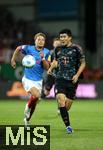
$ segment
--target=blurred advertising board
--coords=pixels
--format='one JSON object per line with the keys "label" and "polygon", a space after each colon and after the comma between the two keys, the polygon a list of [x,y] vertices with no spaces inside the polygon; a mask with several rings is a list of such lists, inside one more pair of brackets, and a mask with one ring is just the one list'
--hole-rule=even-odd
{"label": "blurred advertising board", "polygon": [[23,72],[23,66],[22,66],[19,64],[18,63],[16,69],[13,69],[10,64],[0,64],[0,79],[4,80],[8,80],[12,81],[17,80],[21,80]]}
{"label": "blurred advertising board", "polygon": [[[76,97],[79,99],[90,99],[103,98],[103,80],[102,82],[98,81],[97,82],[85,83],[80,83],[78,86],[76,93]],[[1,81],[0,92],[1,90],[0,95],[0,99],[3,98],[12,98],[17,97],[23,99],[27,98],[28,96],[28,95],[23,88],[22,83],[20,81],[16,81],[12,82],[12,81],[5,82]],[[48,97],[46,98],[55,98],[54,90],[54,86],[53,86]]]}

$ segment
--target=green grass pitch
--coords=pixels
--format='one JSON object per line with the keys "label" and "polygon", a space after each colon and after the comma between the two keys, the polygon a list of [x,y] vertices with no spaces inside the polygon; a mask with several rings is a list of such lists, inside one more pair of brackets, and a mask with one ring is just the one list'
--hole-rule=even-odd
{"label": "green grass pitch", "polygon": [[[103,100],[75,100],[70,111],[71,124],[74,130],[74,133],[70,135],[67,134],[63,123],[60,116],[57,113],[57,104],[55,100],[41,100],[38,104],[35,112],[31,120],[31,124],[34,125],[41,125],[45,124],[46,125],[50,125],[51,134],[50,137],[51,142],[50,144],[51,150],[99,150],[103,150]],[[17,125],[23,124],[23,115],[24,109],[26,102],[25,100],[0,100],[0,125],[4,125],[8,124]]]}

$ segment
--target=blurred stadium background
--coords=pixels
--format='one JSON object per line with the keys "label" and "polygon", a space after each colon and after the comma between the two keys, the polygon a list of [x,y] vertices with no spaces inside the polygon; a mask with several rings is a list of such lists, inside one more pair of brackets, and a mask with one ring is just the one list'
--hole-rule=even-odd
{"label": "blurred stadium background", "polygon": [[[22,124],[23,111],[25,101],[21,101],[20,105],[20,109],[21,110],[17,109],[18,101],[13,100],[20,100],[24,99],[28,96],[23,89],[21,82],[23,68],[20,62],[18,61],[17,69],[13,70],[10,65],[10,60],[13,52],[16,46],[23,44],[33,44],[33,37],[35,33],[40,32],[44,32],[47,36],[46,47],[52,50],[52,42],[53,38],[57,36],[59,31],[63,28],[70,28],[73,33],[74,42],[80,44],[84,48],[86,56],[87,66],[84,72],[84,78],[79,85],[76,95],[78,99],[78,102],[75,102],[73,109],[71,110],[71,114],[74,118],[72,121],[75,128],[81,128],[76,130],[77,134],[76,133],[66,141],[67,137],[62,131],[63,126],[60,121],[59,134],[56,130],[59,128],[53,124],[56,122],[57,126],[60,119],[56,119],[56,105],[54,101],[41,102],[38,109],[44,114],[36,116],[36,123],[45,124],[47,119],[43,119],[46,113],[44,108],[47,107],[48,114],[47,118],[49,122],[48,122],[52,127],[52,138],[51,150],[59,149],[62,150],[64,145],[61,141],[65,141],[68,146],[66,146],[65,150],[73,149],[74,150],[81,150],[83,149],[90,150],[93,148],[96,150],[98,145],[98,150],[102,150],[103,146],[102,142],[103,138],[101,135],[101,132],[103,136],[103,118],[101,114],[103,114],[102,108],[103,100],[103,10],[103,0],[65,0],[25,0],[4,0],[0,2],[0,113],[1,114],[0,124]],[[50,98],[54,98],[53,88],[49,96]],[[8,116],[9,113],[12,117],[12,113],[15,114],[13,118]],[[15,121],[15,116],[18,110],[18,116]],[[18,60],[23,58],[18,55]],[[57,138],[54,136],[56,131]],[[82,120],[85,116],[86,120]],[[59,145],[57,144],[59,138]],[[71,143],[68,144],[69,139]],[[91,120],[94,118],[93,123]],[[87,116],[90,116],[89,120]],[[74,142],[72,138],[75,138]],[[79,116],[80,118],[80,124],[79,121]],[[95,133],[94,131],[98,131]],[[97,137],[97,139],[94,138]]]}
{"label": "blurred stadium background", "polygon": [[[23,44],[33,44],[33,38],[34,34],[38,32],[42,32],[46,33],[47,37],[46,47],[52,50],[52,42],[53,38],[57,36],[59,31],[63,28],[70,28],[73,33],[74,42],[81,44],[85,51],[86,56],[87,66],[84,72],[84,84],[79,86],[79,93],[77,93],[77,97],[95,98],[103,98],[103,58],[103,48],[102,50],[103,44],[103,14],[102,12],[103,4],[102,0],[94,0],[94,2],[87,0],[71,0],[73,1],[67,0],[63,1],[55,0],[50,1],[46,0],[42,1],[42,0],[4,0],[0,2],[0,15],[1,13],[0,22],[0,81],[2,86],[1,90],[0,97],[4,98],[7,96],[5,93],[11,86],[15,81],[20,81],[22,76],[22,71],[23,69],[20,63],[18,63],[18,66],[15,71],[11,68],[10,63],[11,56],[14,50],[18,45]],[[85,94],[81,92],[86,90]],[[21,59],[19,55],[18,59]]]}

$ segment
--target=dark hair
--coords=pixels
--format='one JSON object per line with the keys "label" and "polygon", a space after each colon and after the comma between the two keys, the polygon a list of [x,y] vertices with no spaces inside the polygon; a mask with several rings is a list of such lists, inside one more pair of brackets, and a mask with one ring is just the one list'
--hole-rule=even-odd
{"label": "dark hair", "polygon": [[59,35],[62,34],[66,34],[71,37],[72,37],[72,33],[70,29],[64,29],[60,31],[59,34]]}

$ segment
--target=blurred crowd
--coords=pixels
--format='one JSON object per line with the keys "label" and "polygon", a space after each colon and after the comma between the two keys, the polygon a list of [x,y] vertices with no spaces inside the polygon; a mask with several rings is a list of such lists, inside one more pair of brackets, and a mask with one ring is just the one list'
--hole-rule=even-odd
{"label": "blurred crowd", "polygon": [[98,69],[100,68],[94,69],[90,69],[86,68],[84,72],[84,78],[87,82],[89,80],[90,81],[103,80],[103,69]]}
{"label": "blurred crowd", "polygon": [[16,46],[23,44],[32,44],[33,42],[33,38],[34,34],[42,30],[40,28],[37,24],[36,22],[36,25],[34,21],[33,23],[23,20],[23,19],[16,20],[12,13],[5,8],[1,8],[0,6],[0,15],[1,13],[0,20],[0,63],[9,63],[10,61],[13,50],[17,47]]}
{"label": "blurred crowd", "polygon": [[[16,20],[11,12],[4,8],[0,8],[0,15],[1,13],[0,20],[0,64],[5,63],[10,63],[11,57],[14,50],[17,45],[26,44],[32,44],[33,42],[33,37],[35,33],[42,31],[37,24],[28,22],[24,20]],[[103,79],[103,70],[101,69],[92,69],[86,68],[84,72],[84,78],[87,80],[99,80]],[[51,49],[52,47],[52,35],[49,35],[48,33],[47,47]]]}

